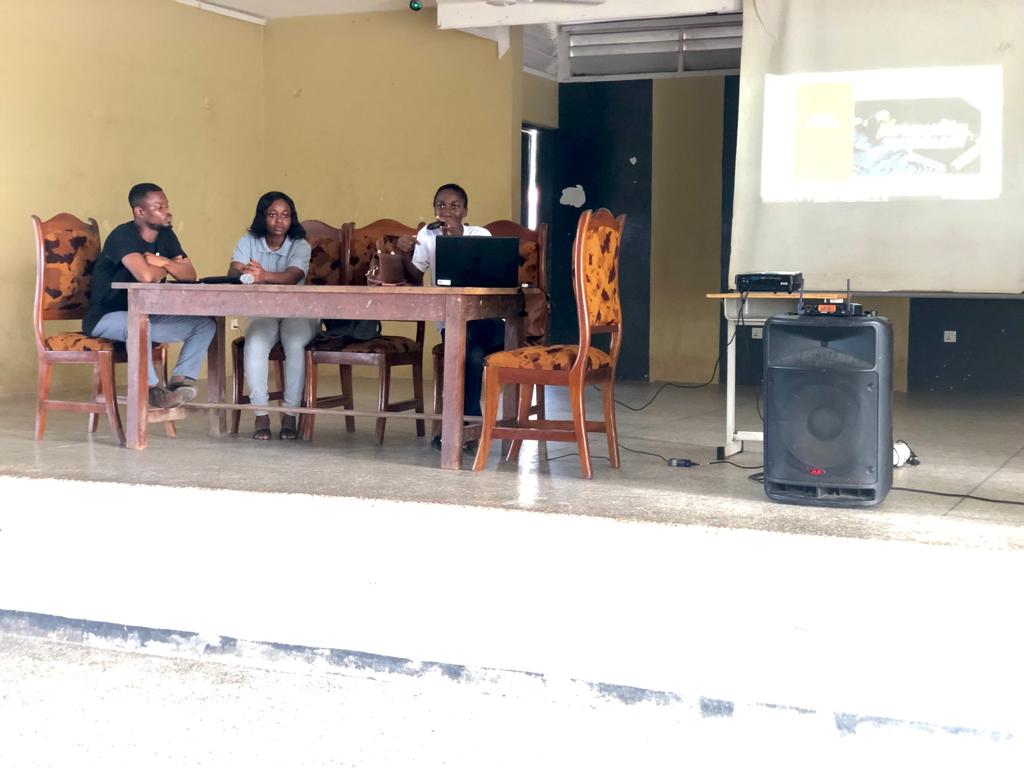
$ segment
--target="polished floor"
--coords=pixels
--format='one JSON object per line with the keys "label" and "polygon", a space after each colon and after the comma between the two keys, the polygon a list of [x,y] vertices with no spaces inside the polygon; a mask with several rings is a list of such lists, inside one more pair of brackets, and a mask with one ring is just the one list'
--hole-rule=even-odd
{"label": "polished floor", "polygon": [[[417,438],[411,420],[389,419],[384,445],[373,445],[373,419],[358,418],[355,433],[345,433],[341,417],[320,417],[313,443],[251,440],[251,416],[245,414],[239,436],[208,437],[206,413],[194,412],[179,424],[179,437],[169,440],[155,424],[146,450],[137,452],[117,447],[104,423],[94,435],[86,434],[83,415],[51,413],[44,441],[32,440],[34,402],[30,396],[0,399],[0,475],[118,482],[476,505],[544,513],[597,516],[656,523],[687,524],[857,537],[1018,547],[1024,540],[1024,397],[926,393],[894,395],[894,437],[908,441],[922,463],[894,470],[894,489],[880,506],[863,509],[830,509],[776,504],[767,499],[760,484],[750,479],[762,464],[761,444],[748,442],[746,451],[731,458],[734,464],[712,464],[724,432],[724,387],[717,385],[696,389],[664,388],[646,408],[634,412],[658,393],[658,384],[626,384],[617,389],[622,467],[613,470],[605,458],[594,458],[594,479],[582,480],[572,444],[551,443],[545,460],[535,444],[526,444],[518,465],[501,462],[496,442],[486,472],[444,472],[427,438]],[[759,389],[740,388],[737,422],[740,429],[759,429]],[[357,406],[369,407],[375,399],[375,382],[357,378]],[[692,459],[699,467],[671,468],[659,457]],[[550,411],[565,413],[565,401],[556,389],[549,395]],[[595,457],[608,456],[602,435],[591,440]],[[591,408],[599,409],[599,393],[591,391]],[[903,487],[945,495],[910,492]]]}

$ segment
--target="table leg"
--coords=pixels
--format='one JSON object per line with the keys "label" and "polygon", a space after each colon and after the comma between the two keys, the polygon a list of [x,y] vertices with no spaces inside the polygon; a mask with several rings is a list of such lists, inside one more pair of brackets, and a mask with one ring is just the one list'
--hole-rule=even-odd
{"label": "table leg", "polygon": [[727,315],[726,337],[727,341],[726,361],[727,369],[725,444],[717,450],[717,458],[721,460],[738,453],[743,450],[742,442],[735,439],[736,399],[736,349],[737,341],[736,336],[737,324],[735,320]]}
{"label": "table leg", "polygon": [[134,449],[145,449],[147,444],[148,408],[148,375],[145,361],[150,346],[149,335],[149,316],[132,307],[134,303],[130,297],[127,321],[127,412],[126,447]]}
{"label": "table leg", "polygon": [[442,431],[442,469],[461,469],[462,463],[465,365],[466,349],[466,320],[463,304],[463,296],[450,296],[446,298],[444,358],[445,383],[443,396]]}
{"label": "table leg", "polygon": [[[219,316],[213,318],[215,325],[215,334],[208,349],[207,371],[208,379],[208,401],[212,403],[226,403],[226,347],[225,317]],[[221,408],[209,410],[210,424],[209,435],[218,436],[224,435],[227,430],[227,411]]]}

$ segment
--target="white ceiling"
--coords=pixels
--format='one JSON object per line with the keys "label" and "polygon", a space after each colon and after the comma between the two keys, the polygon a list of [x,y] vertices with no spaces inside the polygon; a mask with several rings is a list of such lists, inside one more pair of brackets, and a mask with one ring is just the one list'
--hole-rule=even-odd
{"label": "white ceiling", "polygon": [[[408,0],[224,0],[216,4],[268,18],[280,18],[315,15],[333,15],[337,14],[403,10],[408,8]],[[436,0],[423,0],[424,6],[432,7],[436,5]]]}
{"label": "white ceiling", "polygon": [[[495,32],[503,27],[522,26],[524,31],[524,67],[553,77],[559,74],[559,31],[580,28],[568,26],[598,22],[623,21],[631,27],[646,20],[699,16],[707,14],[738,14],[743,0],[554,0],[420,0],[425,7],[436,7],[438,26],[442,29],[461,29],[494,38]],[[305,16],[409,10],[409,0],[211,0],[210,5],[219,5],[269,19]],[[637,56],[635,51],[623,51],[607,69],[598,68],[592,74],[601,78],[619,72],[661,72],[656,68],[647,69],[649,57]],[[696,69],[734,66],[731,60],[708,67],[696,65]],[[564,60],[561,74],[564,78],[570,73]],[[689,69],[679,55],[679,70]],[[177,0],[189,4],[198,4],[191,0]],[[632,69],[630,62],[638,62]]]}
{"label": "white ceiling", "polygon": [[[570,0],[497,0],[493,3],[482,0],[422,0],[424,7],[438,7],[439,27],[450,28],[579,22],[662,17],[698,14],[740,12],[742,0],[604,0],[595,4]],[[221,0],[217,4],[269,18],[401,10],[408,9],[408,0]]]}

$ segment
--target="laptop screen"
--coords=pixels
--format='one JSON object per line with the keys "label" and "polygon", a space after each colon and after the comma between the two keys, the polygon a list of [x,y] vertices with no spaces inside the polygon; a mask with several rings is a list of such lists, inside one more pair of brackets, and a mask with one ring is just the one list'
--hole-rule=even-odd
{"label": "laptop screen", "polygon": [[510,288],[519,286],[519,239],[515,237],[438,236],[436,240],[435,269],[435,282],[436,286],[495,288]]}

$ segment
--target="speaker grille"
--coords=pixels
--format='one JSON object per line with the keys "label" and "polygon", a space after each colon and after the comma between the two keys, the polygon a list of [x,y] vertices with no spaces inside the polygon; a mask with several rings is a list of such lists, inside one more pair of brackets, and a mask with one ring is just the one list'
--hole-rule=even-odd
{"label": "speaker grille", "polygon": [[767,394],[765,444],[765,476],[773,481],[813,486],[841,484],[851,486],[874,484],[877,480],[879,380],[876,372],[845,369],[838,375],[836,371],[775,368],[769,367],[766,380]]}

